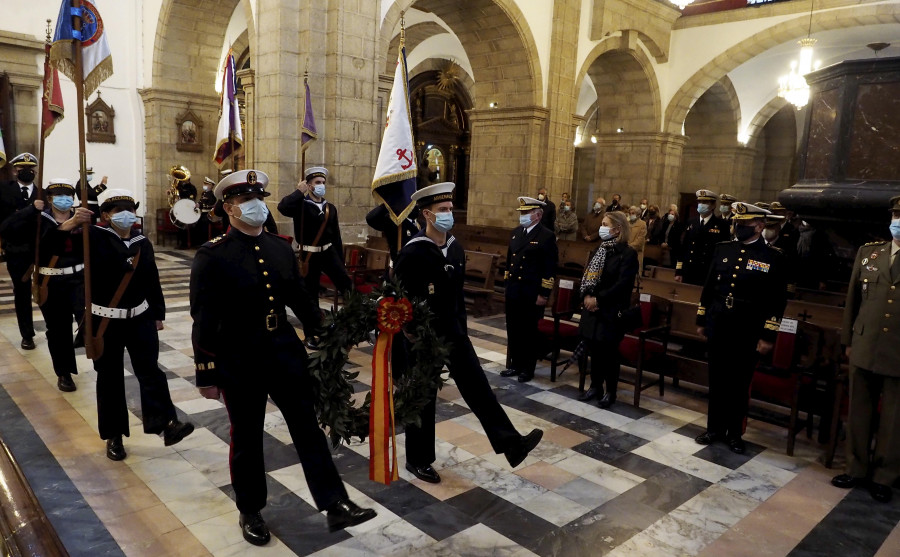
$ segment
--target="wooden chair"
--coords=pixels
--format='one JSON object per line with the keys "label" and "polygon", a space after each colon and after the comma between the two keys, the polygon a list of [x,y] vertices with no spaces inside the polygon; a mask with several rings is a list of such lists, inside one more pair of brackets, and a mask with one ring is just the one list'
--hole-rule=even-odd
{"label": "wooden chair", "polygon": [[351,279],[351,283],[356,291],[364,294],[368,294],[382,283],[388,271],[390,260],[390,253],[385,250],[370,248],[364,248],[360,246],[356,251],[352,250],[346,254],[351,259],[351,265],[346,268]]}
{"label": "wooden chair", "polygon": [[169,237],[175,238],[180,229],[173,224],[169,217],[169,209],[161,207],[156,210],[156,231],[157,237],[155,243],[161,247],[166,244],[166,238]]}
{"label": "wooden chair", "polygon": [[[639,294],[636,301],[641,306],[642,325],[625,335],[619,346],[619,352],[623,364],[635,367],[635,380],[620,379],[621,382],[634,385],[634,406],[639,408],[642,391],[658,384],[660,396],[664,396],[665,376],[668,365],[667,355],[672,316],[672,303],[664,298],[647,294]],[[645,370],[657,373],[658,379],[644,384],[643,374]]]}
{"label": "wooden chair", "polygon": [[[581,305],[580,288],[580,280],[561,279],[556,282],[550,296],[549,305],[551,310],[550,315],[541,319],[538,324],[538,331],[544,344],[548,349],[541,352],[550,354],[551,382],[555,382],[557,377],[557,367],[566,362],[568,358],[560,358],[560,353],[564,350],[568,352],[574,352],[580,341],[578,323],[573,321],[574,314],[579,310]],[[583,367],[579,361],[579,368]]]}
{"label": "wooden chair", "polygon": [[489,311],[491,300],[494,294],[494,287],[497,264],[499,257],[495,254],[484,253],[466,250],[465,254],[466,260],[466,268],[464,292],[468,302],[471,298],[471,303],[476,309],[480,306],[479,302],[485,302]]}

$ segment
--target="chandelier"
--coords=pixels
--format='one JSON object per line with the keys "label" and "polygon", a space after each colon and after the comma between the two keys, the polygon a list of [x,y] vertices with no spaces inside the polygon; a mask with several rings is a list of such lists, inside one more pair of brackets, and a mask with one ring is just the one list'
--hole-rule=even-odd
{"label": "chandelier", "polygon": [[680,10],[684,10],[685,7],[691,4],[695,0],[670,0],[671,2],[672,3],[676,5]]}
{"label": "chandelier", "polygon": [[778,96],[783,98],[793,105],[798,109],[802,108],[808,103],[810,90],[805,75],[818,68],[818,62],[813,66],[813,47],[818,40],[810,37],[814,2],[810,6],[810,13],[807,37],[798,41],[800,48],[799,59],[791,62],[789,74],[779,77],[778,82]]}

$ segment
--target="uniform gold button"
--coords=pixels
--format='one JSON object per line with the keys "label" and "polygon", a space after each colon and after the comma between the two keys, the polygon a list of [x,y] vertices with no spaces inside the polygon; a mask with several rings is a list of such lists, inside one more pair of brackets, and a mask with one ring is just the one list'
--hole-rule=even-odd
{"label": "uniform gold button", "polygon": [[885,314],[885,318],[890,318],[890,314]]}
{"label": "uniform gold button", "polygon": [[737,274],[734,274],[732,275],[734,279],[735,278],[737,277]]}
{"label": "uniform gold button", "polygon": [[890,288],[890,290],[895,290],[896,287],[892,285]]}
{"label": "uniform gold button", "polygon": [[887,328],[883,328],[883,332],[888,332],[889,329]]}
{"label": "uniform gold button", "polygon": [[892,298],[891,300],[890,298],[887,302],[887,303],[892,304],[893,302]]}
{"label": "uniform gold button", "polygon": [[735,287],[735,284],[733,283],[732,282],[730,286],[732,287]]}
{"label": "uniform gold button", "polygon": [[259,263],[261,264],[265,262],[264,261],[263,259],[259,259],[258,262]]}
{"label": "uniform gold button", "polygon": [[268,289],[271,289],[271,284],[266,284],[266,288]]}
{"label": "uniform gold button", "polygon": [[266,276],[270,275],[269,274],[268,271],[263,271],[263,275]]}
{"label": "uniform gold button", "polygon": [[254,246],[254,248],[256,251],[260,251],[260,247],[258,246]]}
{"label": "uniform gold button", "polygon": [[738,266],[733,267],[736,269],[734,270],[739,270],[740,267]]}
{"label": "uniform gold button", "polygon": [[745,249],[744,251],[742,248],[741,253],[745,253]]}
{"label": "uniform gold button", "polygon": [[268,297],[269,301],[274,301],[274,297],[270,296]]}
{"label": "uniform gold button", "polygon": [[274,312],[275,314],[274,309],[270,309],[270,314],[274,314]]}
{"label": "uniform gold button", "polygon": [[742,258],[738,258],[738,261],[741,262],[742,262],[743,259]]}

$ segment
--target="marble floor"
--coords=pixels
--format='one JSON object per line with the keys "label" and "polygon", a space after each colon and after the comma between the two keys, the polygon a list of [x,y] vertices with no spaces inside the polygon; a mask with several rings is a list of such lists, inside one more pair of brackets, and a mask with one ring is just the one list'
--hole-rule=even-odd
{"label": "marble floor", "polygon": [[[329,534],[324,515],[315,510],[284,421],[274,404],[267,409],[265,447],[269,505],[262,511],[274,535],[268,546],[257,548],[242,541],[228,468],[229,422],[222,403],[201,398],[194,386],[187,287],[192,252],[159,250],[157,257],[168,307],[159,363],[168,376],[171,395],[181,418],[197,425],[195,433],[174,447],[164,447],[161,438],[141,434],[141,414],[136,380],[130,374],[126,379],[133,434],[124,441],[129,457],[121,462],[108,461],[97,433],[94,371],[80,349],[76,393],[61,393],[56,387],[39,311],[35,308],[37,350],[20,350],[8,273],[0,268],[0,434],[18,460],[40,502],[71,555],[98,556],[362,555],[657,556],[895,556],[900,554],[900,496],[888,505],[874,503],[865,490],[840,491],[828,483],[837,471],[822,466],[823,447],[799,434],[795,457],[785,456],[785,428],[750,418],[745,455],[735,455],[722,445],[702,447],[692,441],[705,425],[706,396],[687,385],[667,389],[663,398],[653,388],[644,392],[640,408],[634,408],[628,385],[620,384],[619,402],[607,411],[577,400],[577,374],[570,370],[551,384],[546,363],[541,363],[534,381],[525,385],[499,376],[505,359],[504,317],[469,318],[471,335],[494,391],[520,432],[539,426],[546,432],[538,448],[515,470],[493,453],[481,427],[451,382],[439,393],[436,466],[444,481],[437,485],[422,483],[403,470],[403,434],[399,434],[401,479],[387,487],[368,480],[367,445],[340,446],[333,457],[354,501],[378,510],[376,520]],[[347,367],[360,372],[357,392],[367,391],[372,348],[363,345],[352,351]]]}

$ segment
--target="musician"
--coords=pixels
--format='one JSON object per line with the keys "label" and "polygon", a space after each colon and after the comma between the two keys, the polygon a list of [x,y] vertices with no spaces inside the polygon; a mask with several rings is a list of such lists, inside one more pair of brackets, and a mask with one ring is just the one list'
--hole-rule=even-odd
{"label": "musician", "polygon": [[200,218],[195,228],[194,243],[199,245],[206,241],[212,239],[212,235],[213,222],[210,218],[210,212],[215,207],[216,199],[213,190],[216,184],[211,178],[205,177],[199,199]]}
{"label": "musician", "polygon": [[[184,166],[177,167],[184,170],[185,179],[179,179],[175,177],[176,181],[175,188],[178,200],[187,199],[197,202],[197,188],[190,182],[190,173]],[[193,232],[193,224],[185,224],[184,228],[180,228],[176,234],[178,241],[178,249],[186,249],[191,246],[191,236]]]}
{"label": "musician", "polygon": [[[178,421],[169,391],[167,378],[158,365],[159,347],[158,331],[162,329],[165,316],[165,305],[152,245],[148,239],[134,230],[138,204],[129,190],[109,189],[99,196],[102,224],[89,227],[93,329],[94,368],[97,373],[97,394],[98,426],[100,437],[107,441],[106,457],[117,462],[127,457],[121,438],[130,434],[124,379],[124,354],[127,349],[140,390],[141,409],[144,433],[162,435],[166,447],[178,443],[193,431],[194,425]],[[67,236],[81,225],[89,225],[92,215],[89,209],[78,207],[73,217],[58,226],[55,232]]]}
{"label": "musician", "polygon": [[5,183],[0,188],[0,239],[5,254],[8,272],[12,280],[15,310],[20,334],[22,339],[20,346],[26,350],[35,350],[31,294],[31,269],[34,262],[34,249],[35,235],[24,231],[5,230],[4,226],[8,218],[16,212],[32,205],[37,198],[37,191],[34,182],[37,158],[30,153],[24,152],[9,161],[16,171],[16,180]]}
{"label": "musician", "polygon": [[[304,173],[304,180],[298,184],[296,191],[281,200],[277,208],[282,215],[293,219],[295,238],[300,247],[301,274],[305,277],[306,292],[317,304],[322,272],[326,274],[341,294],[347,292],[351,286],[351,281],[344,265],[343,248],[336,206],[325,200],[328,171],[325,167],[310,167]],[[306,338],[311,340],[311,335],[307,334]]]}

